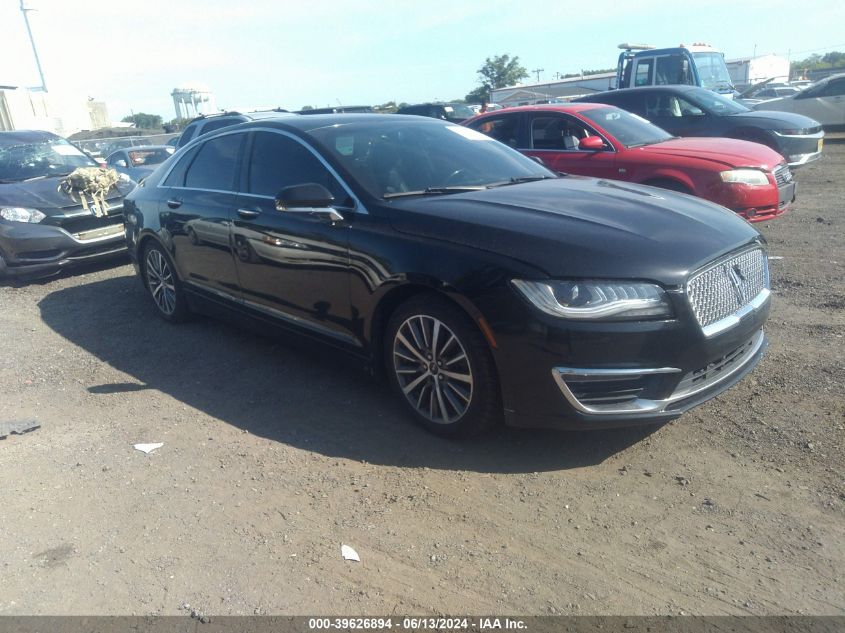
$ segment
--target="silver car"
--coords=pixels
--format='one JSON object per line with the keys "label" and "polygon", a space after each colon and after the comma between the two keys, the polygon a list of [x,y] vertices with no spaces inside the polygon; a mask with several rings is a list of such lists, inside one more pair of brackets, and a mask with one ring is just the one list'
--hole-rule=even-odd
{"label": "silver car", "polygon": [[797,113],[819,121],[824,127],[845,126],[845,73],[830,76],[817,82],[794,95],[764,101],[753,106],[754,110],[770,110]]}

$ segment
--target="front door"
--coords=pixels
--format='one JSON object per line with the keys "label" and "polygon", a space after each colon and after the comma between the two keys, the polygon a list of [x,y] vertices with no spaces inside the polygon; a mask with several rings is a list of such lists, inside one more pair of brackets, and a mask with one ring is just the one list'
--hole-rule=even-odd
{"label": "front door", "polygon": [[[345,344],[354,344],[350,323],[348,235],[350,221],[355,212],[351,195],[314,151],[293,135],[280,131],[257,131],[252,134],[239,197],[232,224],[232,242],[242,295],[247,307],[281,321],[290,327],[329,337]],[[335,198],[334,207],[344,216],[344,220],[333,222],[317,214],[276,210],[275,199],[277,193],[285,187],[315,182],[327,188]]]}
{"label": "front door", "polygon": [[583,121],[569,115],[550,113],[537,113],[529,115],[527,127],[529,132],[527,136],[529,147],[519,149],[525,154],[538,158],[549,168],[555,171],[601,178],[624,179],[624,174],[618,174],[615,167],[615,153],[611,145],[605,140],[605,148],[601,150],[583,150],[579,148],[580,141],[589,136],[601,136]]}

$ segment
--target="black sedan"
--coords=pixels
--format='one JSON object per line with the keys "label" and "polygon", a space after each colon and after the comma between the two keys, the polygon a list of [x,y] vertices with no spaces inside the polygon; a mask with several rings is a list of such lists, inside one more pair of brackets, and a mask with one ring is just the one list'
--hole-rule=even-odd
{"label": "black sedan", "polygon": [[43,275],[55,273],[63,267],[125,252],[122,211],[124,195],[136,184],[124,175],[103,197],[105,204],[96,209],[89,196],[84,204],[81,197],[60,186],[64,178],[79,167],[100,167],[92,158],[64,139],[51,133],[42,131],[0,132],[0,276]]}
{"label": "black sedan", "polygon": [[761,105],[759,111],[753,110],[742,104],[699,86],[666,86],[634,88],[601,92],[576,99],[575,101],[603,103],[616,106],[638,115],[676,136],[714,137],[727,137],[756,142],[769,146],[786,158],[790,167],[794,168],[816,160],[821,156],[824,134],[820,123],[806,116],[785,112],[766,111]]}
{"label": "black sedan", "polygon": [[478,432],[503,419],[512,425],[593,428],[668,421],[733,385],[757,364],[767,345],[762,329],[770,307],[766,250],[757,230],[728,210],[692,197],[649,187],[582,177],[560,177],[508,147],[474,130],[431,119],[372,114],[301,117],[246,123],[198,139],[161,166],[129,195],[126,205],[127,241],[137,270],[161,318],[181,322],[191,311],[236,313],[262,323],[264,329],[299,333],[355,355],[376,371],[384,371],[407,409],[428,429],[448,436]]}

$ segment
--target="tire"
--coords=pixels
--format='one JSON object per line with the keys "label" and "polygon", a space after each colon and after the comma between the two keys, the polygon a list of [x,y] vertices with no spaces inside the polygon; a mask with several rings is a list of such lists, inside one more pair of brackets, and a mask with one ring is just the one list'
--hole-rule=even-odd
{"label": "tire", "polygon": [[144,247],[141,263],[145,286],[149,292],[158,313],[166,321],[174,323],[182,322],[188,319],[190,314],[181,284],[176,274],[172,259],[162,246],[155,242],[151,241]]}
{"label": "tire", "polygon": [[502,420],[501,394],[494,362],[487,343],[478,328],[458,307],[436,295],[425,294],[413,297],[398,307],[389,320],[384,340],[384,362],[391,386],[417,422],[432,433],[447,437],[469,437],[490,429]]}

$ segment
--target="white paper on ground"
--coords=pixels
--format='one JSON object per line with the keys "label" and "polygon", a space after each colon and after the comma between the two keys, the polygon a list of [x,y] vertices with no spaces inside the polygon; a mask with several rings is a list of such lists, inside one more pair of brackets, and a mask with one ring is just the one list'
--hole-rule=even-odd
{"label": "white paper on ground", "polygon": [[341,553],[344,560],[349,560],[353,561],[360,562],[360,558],[358,554],[354,549],[342,543],[341,548]]}
{"label": "white paper on ground", "polygon": [[137,444],[133,444],[133,448],[148,454],[164,445],[163,443],[141,443]]}

